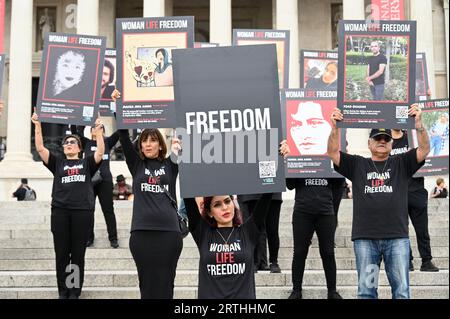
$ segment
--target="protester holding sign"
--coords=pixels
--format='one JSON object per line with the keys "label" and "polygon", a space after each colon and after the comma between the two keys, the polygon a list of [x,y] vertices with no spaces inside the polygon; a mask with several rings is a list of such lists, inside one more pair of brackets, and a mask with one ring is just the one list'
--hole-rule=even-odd
{"label": "protester holding sign", "polygon": [[[424,186],[424,177],[410,177],[408,184],[408,214],[413,224],[417,239],[418,248],[422,261],[421,271],[430,271],[432,272],[440,270],[433,264],[432,259],[430,237],[428,227],[428,193]],[[392,130],[393,143],[391,153],[391,155],[406,153],[409,149],[407,132],[396,129]],[[410,257],[409,270],[412,271],[414,270],[412,249],[410,247]]]}
{"label": "protester holding sign", "polygon": [[[83,159],[79,157],[82,148],[80,139],[75,135],[67,135],[63,140],[63,147],[65,158],[61,158],[54,155],[44,146],[41,125],[38,116],[35,112],[31,119],[35,127],[35,143],[36,149],[44,164],[54,174],[51,208],[51,230],[53,235],[56,264],[56,270],[59,299],[78,299],[81,292],[84,278],[85,246],[89,232],[89,226],[93,220],[93,214],[95,207],[95,201],[91,178],[100,166],[104,152],[104,145],[103,140],[99,139],[95,153]],[[100,135],[104,125],[98,121],[94,129],[95,134]]]}
{"label": "protester holding sign", "polygon": [[[97,148],[97,140],[102,139],[105,146],[105,150],[102,164],[97,172],[97,176],[93,179],[94,193],[95,197],[98,196],[107,227],[108,237],[111,247],[115,248],[119,247],[117,235],[117,229],[113,203],[113,196],[112,192],[113,186],[112,177],[110,169],[110,154],[111,150],[116,144],[119,138],[119,134],[117,131],[108,137],[104,137],[104,127],[98,136],[94,127],[91,127],[91,139],[86,138],[84,135],[84,126],[71,126],[72,134],[79,134],[85,154],[85,157],[87,157],[95,152]],[[94,222],[91,226],[91,231],[86,246],[89,247],[94,243]],[[98,122],[99,118],[95,121]]]}
{"label": "protester holding sign", "polygon": [[[230,195],[220,195],[204,197],[200,212],[194,198],[184,198],[189,221],[189,228],[200,252],[198,299],[256,299],[254,272],[254,250],[264,226],[264,222],[273,193],[262,194],[256,204],[249,219],[243,222],[240,211]],[[281,155],[286,156],[289,152],[289,148],[284,140],[279,149]]]}
{"label": "protester holding sign", "polygon": [[[410,244],[408,236],[408,180],[424,163],[426,157],[430,150],[430,145],[427,133],[422,122],[422,112],[416,103],[409,108],[408,114],[415,119],[415,127],[418,132],[418,147],[403,154],[390,156],[392,145],[392,137],[391,130],[385,129],[372,129],[368,143],[371,154],[370,158],[347,154],[339,151],[339,130],[336,126],[336,121],[342,121],[344,117],[339,109],[335,109],[331,116],[333,128],[328,141],[328,154],[332,160],[337,171],[352,181],[353,191],[353,216],[352,233],[358,276],[358,298],[365,298],[374,299],[378,297],[377,286],[379,270],[382,258],[384,260],[386,272],[392,291],[392,298],[410,298],[409,279],[409,252]],[[375,281],[372,279],[375,273]]]}
{"label": "protester holding sign", "polygon": [[294,254],[292,264],[292,274],[293,290],[288,299],[302,299],[302,284],[306,260],[309,248],[314,232],[316,232],[319,242],[319,248],[321,257],[325,272],[328,292],[328,299],[342,299],[336,289],[336,263],[334,251],[334,244],[336,224],[336,218],[334,209],[333,186],[333,179],[319,178],[290,178],[286,180],[287,189],[295,189],[295,202],[292,222],[293,226]]}
{"label": "protester holding sign", "polygon": [[[128,130],[119,130],[121,143],[128,167],[133,179],[133,210],[130,241],[129,246],[138,271],[140,293],[142,299],[172,299],[177,264],[183,245],[177,214],[175,185],[178,172],[178,165],[169,158],[166,158],[167,148],[164,138],[158,129],[146,129],[141,132],[137,144],[137,151],[131,142]],[[172,153],[177,154],[179,146],[179,139],[172,138]],[[120,93],[116,90],[113,94],[113,99],[120,98]]]}

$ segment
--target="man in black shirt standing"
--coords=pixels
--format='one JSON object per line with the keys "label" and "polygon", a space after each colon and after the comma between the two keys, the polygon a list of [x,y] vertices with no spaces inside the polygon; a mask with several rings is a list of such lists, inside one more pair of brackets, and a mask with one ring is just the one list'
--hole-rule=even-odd
{"label": "man in black shirt standing", "polygon": [[380,46],[377,40],[370,43],[370,48],[373,54],[373,56],[369,58],[368,62],[367,75],[366,80],[370,88],[372,94],[373,100],[384,100],[385,71],[387,64],[387,60],[384,55],[380,53]]}
{"label": "man in black shirt standing", "polygon": [[[420,271],[436,272],[440,269],[434,265],[432,261],[430,238],[428,228],[428,215],[427,211],[428,201],[428,193],[424,186],[424,177],[413,178],[409,179],[408,188],[408,213],[414,227],[416,233],[418,248],[422,261]],[[398,129],[392,129],[393,144],[391,154],[394,155],[405,153],[409,150],[408,138],[406,132]],[[410,261],[409,266],[410,272],[414,270],[412,250],[410,248]]]}
{"label": "man in black shirt standing", "polygon": [[409,255],[410,245],[408,233],[408,181],[417,170],[423,165],[424,161],[430,150],[429,138],[421,120],[421,110],[417,104],[413,104],[409,110],[409,116],[415,117],[415,126],[417,133],[419,147],[402,154],[391,156],[392,142],[391,130],[385,129],[373,129],[370,133],[368,145],[372,157],[366,158],[355,155],[350,155],[339,151],[339,130],[336,126],[336,121],[344,120],[341,112],[337,107],[333,112],[331,118],[333,128],[328,141],[328,153],[334,164],[336,171],[352,181],[353,191],[353,212],[352,233],[358,276],[358,298],[371,299],[377,298],[378,279],[381,260],[384,260],[386,273],[392,289],[392,298],[410,299],[409,282]]}

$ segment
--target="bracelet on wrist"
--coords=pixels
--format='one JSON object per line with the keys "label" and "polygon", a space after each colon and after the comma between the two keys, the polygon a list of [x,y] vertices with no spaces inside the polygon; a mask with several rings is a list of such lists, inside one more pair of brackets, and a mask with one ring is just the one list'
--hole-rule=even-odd
{"label": "bracelet on wrist", "polygon": [[422,126],[418,128],[416,128],[416,131],[421,132],[422,132],[426,129]]}

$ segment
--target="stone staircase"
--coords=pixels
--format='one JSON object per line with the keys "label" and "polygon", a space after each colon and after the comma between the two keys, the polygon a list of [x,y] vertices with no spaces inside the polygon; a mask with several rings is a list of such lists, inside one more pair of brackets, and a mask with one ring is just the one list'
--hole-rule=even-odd
{"label": "stone staircase", "polygon": [[[33,298],[56,298],[57,294],[53,245],[50,229],[50,204],[46,202],[0,202],[0,298],[24,299]],[[96,239],[93,247],[87,249],[85,281],[81,298],[139,298],[138,283],[135,266],[128,247],[131,212],[131,202],[115,202],[120,248],[116,249],[110,248],[103,216],[98,205],[96,211]],[[429,225],[434,262],[441,270],[437,273],[419,272],[420,260],[414,230],[410,225],[411,242],[413,248],[415,271],[410,273],[411,294],[412,298],[449,299],[449,208],[447,199],[429,200]],[[287,298],[291,289],[291,267],[293,246],[291,221],[293,200],[284,200],[280,220],[280,240],[279,263],[282,270],[282,274],[272,274],[267,271],[260,271],[256,274],[257,298]],[[350,239],[352,201],[343,200],[339,214],[339,225],[336,235],[337,287],[343,298],[356,298],[357,275],[352,243]],[[196,298],[198,277],[198,252],[193,239],[189,235],[184,241],[184,247],[179,261],[175,283],[175,298]],[[326,298],[326,284],[316,238],[314,237],[307,261],[303,289],[303,298]],[[391,298],[390,288],[384,271],[382,269],[379,284],[379,298]]]}

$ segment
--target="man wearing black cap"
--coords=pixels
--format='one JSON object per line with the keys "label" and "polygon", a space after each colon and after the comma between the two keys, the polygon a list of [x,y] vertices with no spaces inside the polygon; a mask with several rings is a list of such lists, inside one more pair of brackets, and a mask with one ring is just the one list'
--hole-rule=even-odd
{"label": "man wearing black cap", "polygon": [[424,163],[426,157],[430,150],[429,138],[421,120],[421,110],[417,104],[413,104],[409,110],[409,116],[415,117],[415,126],[418,138],[418,147],[402,154],[390,156],[392,148],[392,135],[390,129],[371,129],[368,145],[372,157],[366,158],[356,155],[350,155],[339,151],[339,130],[336,126],[336,121],[341,121],[343,116],[340,110],[336,108],[333,112],[331,118],[333,128],[328,141],[328,153],[334,164],[336,171],[352,181],[353,191],[353,214],[352,235],[358,275],[358,298],[371,299],[377,298],[378,278],[381,260],[384,260],[386,273],[392,289],[392,298],[410,298],[409,283],[409,256],[410,244],[408,234],[408,180]]}

